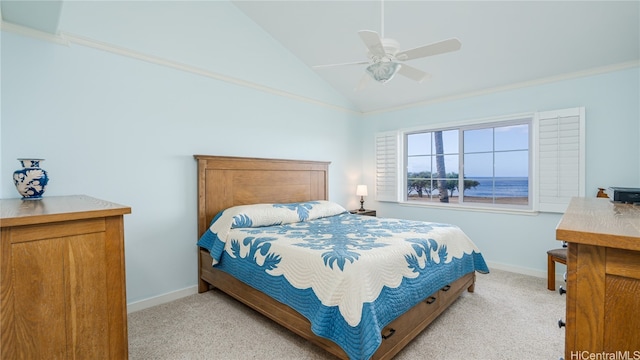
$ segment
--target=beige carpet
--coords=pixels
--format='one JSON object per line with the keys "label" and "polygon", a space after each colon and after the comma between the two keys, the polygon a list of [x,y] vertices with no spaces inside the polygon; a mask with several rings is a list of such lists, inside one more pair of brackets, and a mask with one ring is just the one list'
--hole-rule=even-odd
{"label": "beige carpet", "polygon": [[[565,317],[565,297],[545,289],[547,280],[493,269],[489,275],[478,274],[474,293],[465,293],[429,327],[396,356],[398,360],[421,359],[484,359],[488,360],[507,359],[557,359],[563,355],[564,341],[564,329],[558,329],[557,320]],[[203,294],[189,296],[179,300],[129,314],[129,350],[131,359],[330,359],[332,356],[218,291],[210,291]]]}

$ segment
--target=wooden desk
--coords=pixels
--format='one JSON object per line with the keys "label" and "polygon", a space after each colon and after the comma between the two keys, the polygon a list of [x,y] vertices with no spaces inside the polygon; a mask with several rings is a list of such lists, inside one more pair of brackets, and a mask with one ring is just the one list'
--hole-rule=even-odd
{"label": "wooden desk", "polygon": [[630,359],[640,354],[640,206],[614,203],[608,199],[598,198],[574,198],[556,229],[556,239],[568,242],[565,359],[573,359],[596,353],[609,353],[629,351]]}

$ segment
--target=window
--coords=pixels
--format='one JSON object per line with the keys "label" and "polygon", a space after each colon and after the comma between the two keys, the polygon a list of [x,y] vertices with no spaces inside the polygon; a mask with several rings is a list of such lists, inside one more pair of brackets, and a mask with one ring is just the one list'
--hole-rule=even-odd
{"label": "window", "polygon": [[388,132],[376,134],[376,200],[399,202],[429,206],[446,206],[563,212],[571,197],[584,195],[584,108],[567,109],[446,125]]}
{"label": "window", "polygon": [[406,153],[406,202],[430,202],[468,204],[499,205],[529,208],[530,201],[529,180],[531,118],[525,118],[506,122],[461,126],[451,128],[405,133]]}

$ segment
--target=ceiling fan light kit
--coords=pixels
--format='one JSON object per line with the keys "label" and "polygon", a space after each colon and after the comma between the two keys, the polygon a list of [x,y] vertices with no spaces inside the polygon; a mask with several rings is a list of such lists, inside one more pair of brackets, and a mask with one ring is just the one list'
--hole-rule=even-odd
{"label": "ceiling fan light kit", "polygon": [[392,79],[401,67],[402,65],[396,62],[378,62],[370,65],[365,69],[367,73],[375,80],[381,83],[384,83]]}

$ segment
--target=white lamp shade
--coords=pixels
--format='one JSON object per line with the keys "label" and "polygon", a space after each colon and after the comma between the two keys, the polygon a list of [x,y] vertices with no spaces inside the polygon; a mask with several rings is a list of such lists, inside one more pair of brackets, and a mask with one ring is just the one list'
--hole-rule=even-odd
{"label": "white lamp shade", "polygon": [[357,185],[356,194],[358,196],[368,196],[367,185]]}

